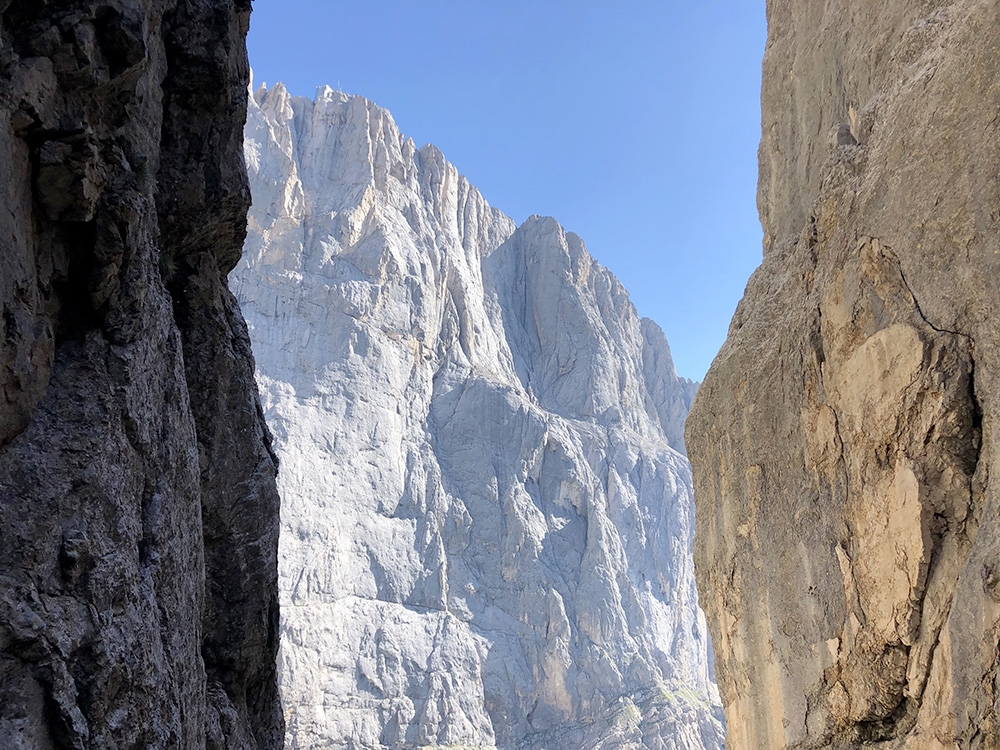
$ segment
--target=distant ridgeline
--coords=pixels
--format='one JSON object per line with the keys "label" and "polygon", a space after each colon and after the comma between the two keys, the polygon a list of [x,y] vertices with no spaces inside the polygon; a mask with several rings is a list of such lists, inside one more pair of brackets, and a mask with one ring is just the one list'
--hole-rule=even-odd
{"label": "distant ridgeline", "polygon": [[254,200],[244,258],[230,278],[251,330],[262,401],[280,459],[282,643],[279,669],[290,747],[644,748],[722,750],[723,729],[705,622],[698,606],[692,561],[693,507],[689,465],[683,453],[682,427],[697,385],[676,375],[664,334],[652,321],[640,319],[621,284],[553,219],[532,217],[520,227],[488,204],[433,145],[418,149],[400,134],[389,113],[360,98],[323,88],[315,101],[290,97],[280,84],[252,95],[245,146]]}

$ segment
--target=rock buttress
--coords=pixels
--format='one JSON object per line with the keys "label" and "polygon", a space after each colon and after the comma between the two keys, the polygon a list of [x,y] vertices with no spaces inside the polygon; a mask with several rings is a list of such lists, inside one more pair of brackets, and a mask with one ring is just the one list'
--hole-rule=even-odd
{"label": "rock buttress", "polygon": [[769,36],[764,68],[759,204],[765,236],[764,261],[748,285],[724,346],[699,392],[686,428],[697,503],[696,562],[700,593],[711,626],[731,748],[988,748],[1000,746],[998,664],[1000,633],[1000,473],[995,469],[1000,365],[1000,290],[1000,152],[998,134],[1000,15],[993,1],[842,3],[768,2]]}
{"label": "rock buttress", "polygon": [[241,252],[249,194],[241,154],[248,74],[244,40],[251,8],[245,0],[0,1],[0,191],[0,306],[0,746],[19,748],[280,748],[283,732],[274,668],[277,645],[276,555],[278,522],[274,459],[258,405],[246,328],[225,281]]}

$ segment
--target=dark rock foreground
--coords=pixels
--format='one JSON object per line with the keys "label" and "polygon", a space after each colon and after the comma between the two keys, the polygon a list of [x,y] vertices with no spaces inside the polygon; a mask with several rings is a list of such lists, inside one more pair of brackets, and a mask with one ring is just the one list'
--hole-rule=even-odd
{"label": "dark rock foreground", "polygon": [[244,39],[251,11],[248,0],[0,1],[0,306],[0,748],[279,748],[284,730],[274,675],[278,618],[276,587],[278,508],[276,465],[259,408],[247,330],[225,279],[241,254],[249,196],[241,152],[248,74]]}

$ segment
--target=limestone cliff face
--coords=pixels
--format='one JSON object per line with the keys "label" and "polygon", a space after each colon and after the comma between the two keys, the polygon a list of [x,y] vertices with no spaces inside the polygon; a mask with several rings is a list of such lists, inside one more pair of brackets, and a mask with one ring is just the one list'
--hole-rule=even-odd
{"label": "limestone cliff face", "polygon": [[276,552],[278,527],[275,464],[257,400],[247,332],[225,277],[240,256],[249,197],[241,152],[248,72],[244,42],[250,8],[243,0],[0,1],[0,299],[3,335],[0,345],[0,746],[7,748],[280,748],[284,737],[275,674],[277,639]]}
{"label": "limestone cliff face", "polygon": [[620,283],[589,256],[581,240],[550,219],[534,217],[519,228],[493,207],[430,145],[419,150],[400,134],[389,114],[363,99],[323,89],[315,101],[290,97],[280,85],[254,93],[247,125],[247,158],[254,198],[246,251],[232,278],[253,338],[264,405],[282,462],[282,690],[292,747],[647,748],[698,750],[721,747],[722,735],[707,658],[708,638],[697,604],[691,555],[693,524],[688,463],[675,446],[695,385],[677,377],[661,330],[638,317]]}
{"label": "limestone cliff face", "polygon": [[1000,384],[1000,124],[1000,16],[993,0],[854,2],[769,1],[769,39],[765,58],[759,204],[765,235],[764,262],[749,283],[725,344],[701,388],[686,428],[697,501],[696,563],[699,586],[713,633],[720,687],[726,707],[730,748],[994,748],[1000,746],[1000,470],[996,448]]}

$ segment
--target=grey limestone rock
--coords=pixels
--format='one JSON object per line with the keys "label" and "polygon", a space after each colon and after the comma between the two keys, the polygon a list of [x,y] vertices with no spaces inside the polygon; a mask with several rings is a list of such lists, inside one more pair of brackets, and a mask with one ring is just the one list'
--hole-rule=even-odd
{"label": "grey limestone rock", "polygon": [[248,69],[244,42],[250,2],[175,0],[3,0],[0,4],[0,299],[3,335],[0,341],[0,748],[191,748],[281,748],[284,730],[276,683],[278,511],[274,460],[258,403],[247,332],[225,276],[241,254],[249,196],[241,153]]}
{"label": "grey limestone rock", "polygon": [[1000,368],[1000,211],[1000,146],[997,111],[1000,100],[1000,16],[993,0],[857,3],[774,0],[768,3],[769,39],[765,57],[759,203],[765,238],[763,263],[750,281],[724,345],[696,398],[686,430],[697,499],[696,561],[700,591],[711,626],[731,748],[1000,748],[1000,604],[995,577],[1000,553],[1000,476],[996,448]]}
{"label": "grey limestone rock", "polygon": [[230,277],[251,329],[264,407],[282,463],[281,597],[282,603],[281,685],[291,746],[369,748],[722,748],[722,730],[708,660],[708,639],[693,584],[691,478],[679,434],[695,385],[677,377],[663,334],[652,322],[640,320],[620,283],[553,219],[533,217],[519,228],[493,207],[433,148],[402,138],[389,113],[360,98],[322,88],[314,101],[290,97],[280,84],[253,93],[246,133],[246,152],[254,198],[244,259]]}

